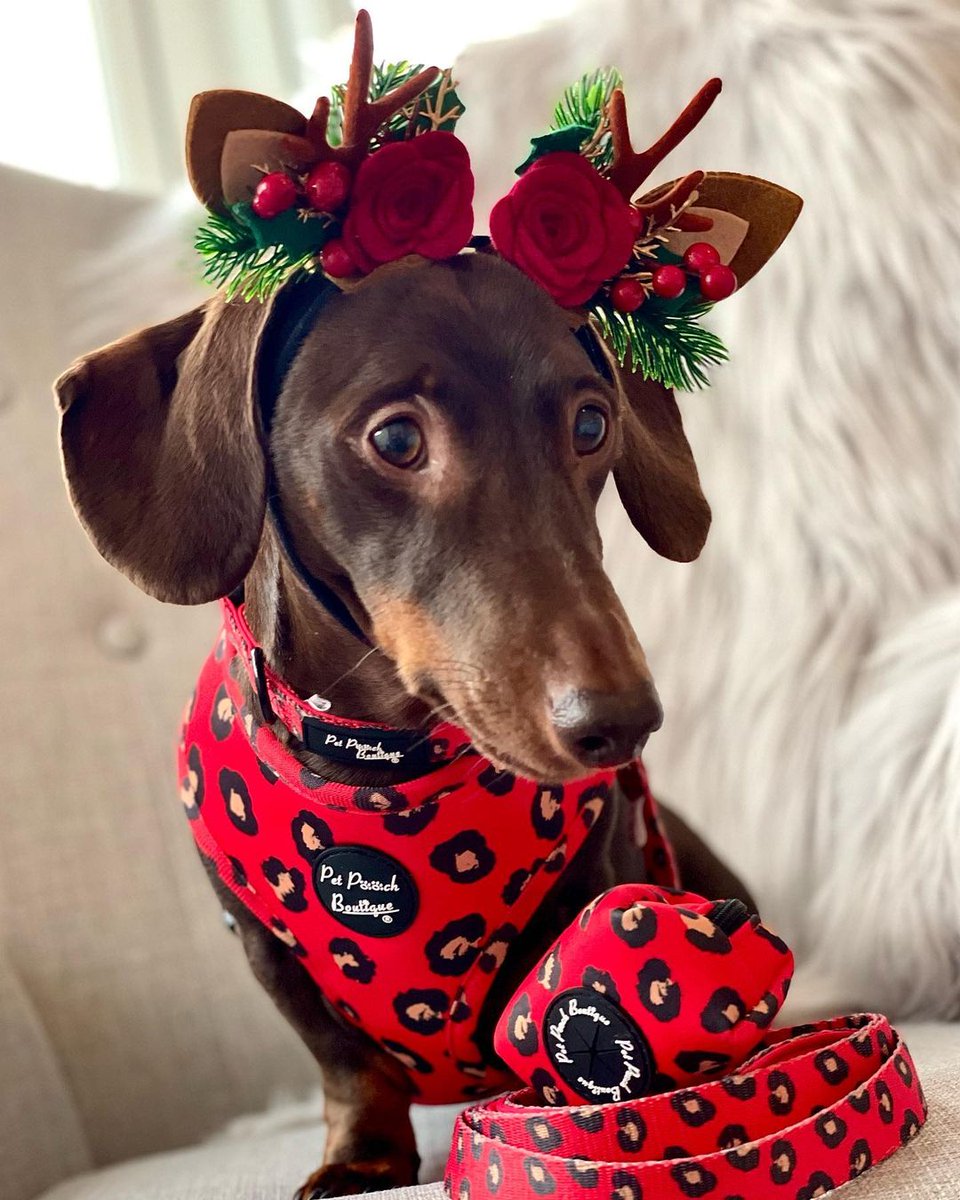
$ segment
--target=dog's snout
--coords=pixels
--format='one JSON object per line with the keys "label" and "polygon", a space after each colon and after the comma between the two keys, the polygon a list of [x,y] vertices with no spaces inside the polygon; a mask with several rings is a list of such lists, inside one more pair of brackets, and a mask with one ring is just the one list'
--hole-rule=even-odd
{"label": "dog's snout", "polygon": [[577,761],[587,767],[603,768],[623,764],[638,756],[650,734],[660,727],[663,715],[658,695],[650,682],[623,692],[601,692],[571,688],[558,694],[552,704],[552,724],[565,750]]}

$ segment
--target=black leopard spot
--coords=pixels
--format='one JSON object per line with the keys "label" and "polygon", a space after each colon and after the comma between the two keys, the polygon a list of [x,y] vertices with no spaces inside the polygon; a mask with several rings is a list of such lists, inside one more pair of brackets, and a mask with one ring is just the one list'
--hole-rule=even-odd
{"label": "black leopard spot", "polygon": [[585,1160],[571,1159],[567,1161],[567,1168],[572,1180],[584,1189],[595,1189],[599,1180],[599,1172],[597,1168]]}
{"label": "black leopard spot", "polygon": [[532,878],[534,873],[543,865],[543,860],[537,859],[530,870],[519,868],[512,873],[502,891],[501,896],[506,905],[513,905],[520,897]]}
{"label": "black leopard spot", "polygon": [[392,787],[383,787],[360,787],[354,791],[352,799],[353,806],[360,811],[382,813],[394,813],[405,810],[409,805],[403,793]]}
{"label": "black leopard spot", "polygon": [[854,1179],[869,1170],[873,1164],[872,1154],[869,1144],[866,1139],[861,1138],[854,1142],[851,1148],[849,1158],[849,1178]]}
{"label": "black leopard spot", "polygon": [[678,1092],[670,1098],[671,1107],[685,1124],[695,1128],[699,1127],[709,1122],[716,1114],[716,1107],[712,1102],[692,1091],[687,1090]]}
{"label": "black leopard spot", "polygon": [[491,935],[478,960],[480,969],[489,973],[493,972],[499,969],[504,960],[511,941],[516,937],[518,931],[515,925],[508,923],[497,928]]}
{"label": "black leopard spot", "polygon": [[562,806],[564,790],[560,785],[544,785],[538,790],[533,799],[531,807],[531,819],[534,830],[538,837],[552,841],[556,840],[564,829],[564,814]]}
{"label": "black leopard spot", "polygon": [[732,944],[727,934],[710,920],[708,916],[679,909],[685,928],[685,937],[693,946],[702,951],[722,955],[729,954],[732,950]]}
{"label": "black leopard spot", "polygon": [[877,1108],[881,1121],[885,1124],[891,1124],[894,1118],[893,1105],[893,1098],[889,1087],[884,1081],[880,1080],[875,1085],[874,1089],[877,1102]]}
{"label": "black leopard spot", "polygon": [[346,978],[366,985],[373,979],[376,972],[376,963],[366,955],[356,942],[349,938],[339,937],[331,940],[329,944],[329,951],[335,963]]}
{"label": "black leopard spot", "polygon": [[279,777],[277,773],[267,763],[258,758],[257,765],[262,777],[271,785],[275,784]]}
{"label": "black leopard spot", "polygon": [[428,940],[425,950],[430,967],[435,974],[443,976],[456,976],[464,974],[475,962],[480,952],[480,944],[486,934],[486,922],[479,913],[473,913],[449,922]]}
{"label": "black leopard spot", "polygon": [[459,1183],[458,1188],[457,1200],[470,1200],[471,1191],[470,1186],[470,1181],[466,1178],[462,1178]]}
{"label": "black leopard spot", "polygon": [[588,966],[584,970],[581,980],[582,986],[592,989],[608,997],[615,1003],[619,1003],[620,998],[617,986],[612,976],[596,967]]}
{"label": "black leopard spot", "polygon": [[822,1112],[815,1121],[815,1130],[817,1134],[829,1149],[834,1149],[842,1143],[847,1134],[847,1126],[843,1119],[831,1112]]}
{"label": "black leopard spot", "polygon": [[662,1158],[667,1161],[684,1160],[689,1160],[692,1156],[689,1150],[685,1147],[678,1145],[669,1145],[663,1148]]}
{"label": "black leopard spot", "polygon": [[[302,785],[309,790],[318,790],[327,786],[328,780],[324,777],[306,767],[301,767],[299,775]],[[333,806],[341,809],[346,807],[342,804],[339,803]]]}
{"label": "black leopard spot", "polygon": [[[531,1020],[531,1007],[529,997],[523,992],[512,1006],[508,1020],[508,1040],[521,1055],[528,1056],[538,1052],[539,1040],[536,1024]],[[548,1077],[552,1086],[553,1082],[552,1077]]]}
{"label": "black leopard spot", "polygon": [[768,1094],[768,1103],[772,1112],[777,1115],[785,1115],[791,1112],[794,1106],[796,1093],[794,1083],[788,1075],[781,1071],[772,1071],[767,1079]]}
{"label": "black leopard spot", "polygon": [[744,1017],[747,1011],[746,1004],[736,991],[729,987],[722,987],[715,990],[700,1016],[701,1025],[707,1031],[713,1033],[725,1033],[735,1027]]}
{"label": "black leopard spot", "polygon": [[222,661],[223,659],[226,648],[226,636],[224,631],[221,631],[220,635],[218,636],[214,651],[214,657],[217,662]]}
{"label": "black leopard spot", "polygon": [[485,1063],[479,1060],[473,1061],[461,1060],[457,1059],[456,1064],[457,1070],[463,1073],[478,1079],[485,1079],[488,1073],[488,1069]]}
{"label": "black leopard spot", "polygon": [[797,1158],[796,1152],[791,1142],[783,1138],[779,1138],[771,1145],[771,1162],[770,1173],[773,1184],[787,1184],[792,1178],[796,1168]]}
{"label": "black leopard spot", "polygon": [[579,796],[577,802],[578,813],[584,825],[588,828],[592,827],[602,812],[610,797],[610,787],[606,784],[601,784],[585,789]]}
{"label": "black leopard spot", "polygon": [[760,1150],[758,1146],[750,1144],[750,1135],[743,1125],[732,1124],[724,1127],[718,1138],[718,1148],[725,1151],[725,1159],[734,1169],[745,1172],[752,1172],[758,1168],[760,1160]]}
{"label": "black leopard spot", "polygon": [[779,1009],[779,1002],[772,992],[767,992],[761,999],[746,1015],[746,1020],[752,1022],[762,1029],[766,1029],[773,1021]]}
{"label": "black leopard spot", "polygon": [[204,800],[204,776],[199,748],[196,744],[192,744],[188,750],[186,770],[181,781],[180,794],[186,816],[192,821],[198,817]]}
{"label": "black leopard spot", "polygon": [[834,1050],[828,1049],[820,1052],[814,1057],[814,1065],[827,1083],[834,1085],[842,1083],[846,1080],[849,1074],[849,1066]]}
{"label": "black leopard spot", "polygon": [[231,856],[227,856],[231,871],[231,879],[236,886],[244,888],[249,887],[249,880],[245,869],[241,861]]}
{"label": "black leopard spot", "polygon": [[873,1042],[869,1030],[862,1030],[849,1042],[855,1052],[861,1056],[869,1058],[873,1053]]}
{"label": "black leopard spot", "polygon": [[611,1181],[613,1188],[611,1200],[643,1200],[643,1193],[641,1184],[637,1176],[631,1171],[624,1169],[614,1170]]}
{"label": "black leopard spot", "polygon": [[661,1022],[667,1022],[676,1018],[680,1012],[681,1002],[681,993],[679,985],[672,979],[669,968],[663,960],[654,958],[648,961],[639,972],[637,988],[639,998],[645,1009]]}
{"label": "black leopard spot", "polygon": [[286,866],[279,858],[271,857],[261,862],[261,869],[276,897],[285,908],[293,912],[304,912],[307,907],[304,875],[298,868]]}
{"label": "black leopard spot", "polygon": [[550,993],[555,990],[560,980],[561,974],[561,964],[559,948],[554,947],[540,963],[537,973],[537,983]]}
{"label": "black leopard spot", "polygon": [[754,930],[757,935],[765,940],[777,950],[781,955],[788,955],[790,951],[786,943],[777,935],[762,924],[757,923]]}
{"label": "black leopard spot", "polygon": [[446,841],[440,843],[431,851],[429,859],[431,866],[455,882],[467,884],[472,883],[487,876],[495,865],[495,857],[482,834],[475,830],[464,830]]}
{"label": "black leopard spot", "polygon": [[732,1075],[724,1078],[720,1081],[722,1088],[732,1098],[745,1101],[752,1099],[756,1095],[757,1085],[755,1077],[749,1076]]}
{"label": "black leopard spot", "polygon": [[298,957],[307,957],[307,952],[284,922],[277,918],[271,918],[270,927],[275,936],[281,941]]}
{"label": "black leopard spot", "polygon": [[515,776],[507,771],[499,771],[490,764],[477,777],[477,783],[486,790],[496,796],[502,796],[507,794],[513,789],[515,782]]}
{"label": "black leopard spot", "polygon": [[[565,836],[556,847],[551,851],[542,865],[545,873],[552,874],[559,873],[565,865],[567,854],[567,844]],[[537,869],[535,864],[534,870]]]}
{"label": "black leopard spot", "polygon": [[227,768],[221,768],[219,775],[219,788],[226,807],[227,815],[236,828],[246,834],[253,836],[258,833],[258,823],[254,812],[249,790],[241,775]]}
{"label": "black leopard spot", "polygon": [[382,820],[383,828],[388,832],[397,836],[415,836],[420,834],[435,818],[439,810],[437,803],[426,800],[420,804],[403,810],[387,813]]}
{"label": "black leopard spot", "polygon": [[592,901],[582,910],[578,919],[579,928],[582,930],[586,929],[603,895],[597,897]]}
{"label": "black leopard spot", "polygon": [[617,1133],[617,1139],[621,1149],[627,1154],[641,1149],[646,1140],[647,1134],[647,1127],[641,1115],[635,1109],[618,1109],[616,1113]]}
{"label": "black leopard spot", "polygon": [[678,1053],[674,1059],[675,1065],[684,1072],[692,1075],[707,1076],[717,1074],[725,1070],[731,1060],[729,1055],[707,1050],[686,1050]]}
{"label": "black leopard spot", "polygon": [[689,1197],[693,1200],[706,1196],[715,1190],[717,1185],[717,1177],[705,1167],[693,1161],[677,1163],[671,1170],[671,1174],[684,1196]]}
{"label": "black leopard spot", "polygon": [[494,1195],[498,1192],[503,1180],[503,1169],[502,1158],[499,1152],[494,1148],[489,1152],[485,1178],[486,1186],[489,1193]]}
{"label": "black leopard spot", "polygon": [[541,1161],[532,1157],[527,1157],[523,1164],[528,1183],[533,1191],[538,1195],[549,1195],[555,1192],[557,1186],[555,1177]]}
{"label": "black leopard spot", "polygon": [[227,691],[225,683],[221,683],[216,692],[210,714],[210,727],[216,741],[223,741],[228,737],[231,731],[235,714],[234,705]]}
{"label": "black leopard spot", "polygon": [[913,1138],[919,1131],[921,1127],[920,1121],[918,1115],[911,1109],[907,1109],[904,1114],[904,1119],[899,1132],[901,1144],[905,1144]]}
{"label": "black leopard spot", "polygon": [[545,1118],[537,1116],[527,1119],[525,1125],[528,1134],[538,1150],[548,1152],[553,1150],[562,1144],[563,1138],[560,1132]]}
{"label": "black leopard spot", "polygon": [[813,1200],[818,1197],[824,1196],[834,1189],[836,1185],[829,1175],[822,1171],[816,1171],[810,1178],[807,1184],[797,1192],[797,1200]]}
{"label": "black leopard spot", "polygon": [[312,865],[318,855],[334,844],[333,835],[327,823],[306,809],[302,809],[291,823],[291,831],[294,843],[299,854]]}
{"label": "black leopard spot", "polygon": [[482,1154],[483,1143],[480,1134],[475,1130],[471,1132],[469,1144],[472,1158],[478,1162]]}
{"label": "black leopard spot", "polygon": [[655,910],[648,905],[638,902],[626,908],[615,908],[610,911],[610,922],[614,933],[632,948],[640,948],[654,939],[657,933],[658,923]]}
{"label": "black leopard spot", "polygon": [[453,1022],[458,1023],[469,1019],[472,1014],[472,1010],[465,997],[462,991],[459,991],[452,1002],[449,1014],[449,1019]]}
{"label": "black leopard spot", "polygon": [[877,1030],[877,1040],[881,1056],[884,1061],[888,1058],[892,1052],[892,1046],[884,1029]]}
{"label": "black leopard spot", "polygon": [[894,1065],[897,1072],[900,1077],[907,1086],[912,1086],[914,1078],[913,1072],[905,1058],[901,1055],[897,1054],[894,1059]]}
{"label": "black leopard spot", "polygon": [[384,1049],[409,1069],[422,1074],[431,1074],[434,1069],[432,1064],[415,1051],[399,1042],[389,1039],[384,1039],[380,1042]]}
{"label": "black leopard spot", "polygon": [[393,1008],[400,1022],[405,1028],[422,1035],[434,1034],[443,1028],[448,1014],[449,998],[441,989],[410,989],[397,995],[393,1001]]}
{"label": "black leopard spot", "polygon": [[851,1106],[857,1113],[864,1114],[869,1111],[871,1103],[871,1098],[869,1090],[865,1083],[851,1093],[848,1098]]}
{"label": "black leopard spot", "polygon": [[570,1116],[573,1123],[579,1128],[591,1133],[597,1132],[604,1127],[604,1111],[598,1106],[585,1106],[571,1109]]}
{"label": "black leopard spot", "polygon": [[541,1096],[546,1104],[566,1106],[568,1102],[564,1092],[560,1089],[552,1075],[543,1068],[536,1068],[530,1077],[531,1085]]}

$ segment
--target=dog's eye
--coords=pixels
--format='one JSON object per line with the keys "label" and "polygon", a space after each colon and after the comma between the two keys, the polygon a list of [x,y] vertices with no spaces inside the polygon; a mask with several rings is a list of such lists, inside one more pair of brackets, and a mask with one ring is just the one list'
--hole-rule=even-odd
{"label": "dog's eye", "polygon": [[608,421],[605,412],[597,406],[585,405],[578,410],[574,419],[573,434],[574,448],[579,455],[586,455],[592,453],[599,449],[606,439]]}
{"label": "dog's eye", "polygon": [[370,441],[380,457],[393,466],[404,468],[413,467],[421,460],[425,445],[425,440],[419,425],[410,417],[399,417],[390,420],[373,430],[370,436]]}

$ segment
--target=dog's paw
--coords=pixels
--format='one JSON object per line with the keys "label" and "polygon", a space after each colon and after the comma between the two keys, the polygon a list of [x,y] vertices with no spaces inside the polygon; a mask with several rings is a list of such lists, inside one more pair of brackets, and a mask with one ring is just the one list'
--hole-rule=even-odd
{"label": "dog's paw", "polygon": [[378,1159],[326,1164],[313,1173],[296,1193],[293,1200],[323,1200],[328,1197],[359,1194],[409,1186],[416,1183],[416,1168],[393,1159]]}

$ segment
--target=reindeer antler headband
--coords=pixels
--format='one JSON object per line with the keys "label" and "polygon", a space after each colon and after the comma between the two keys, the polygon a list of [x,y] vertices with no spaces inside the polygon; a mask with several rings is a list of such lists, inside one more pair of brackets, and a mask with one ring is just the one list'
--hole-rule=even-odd
{"label": "reindeer antler headband", "polygon": [[597,72],[566,90],[547,134],[536,137],[516,183],[490,213],[490,239],[473,237],[473,179],[467,150],[453,132],[463,109],[449,71],[398,63],[374,67],[370,15],[359,12],[349,82],[318,100],[310,118],[278,100],[246,91],[210,91],[194,97],[187,130],[187,165],[194,192],[211,213],[195,244],[207,263],[205,277],[234,295],[263,299],[294,274],[320,271],[340,286],[410,253],[444,260],[471,246],[492,249],[547,290],[559,304],[592,318],[621,364],[673,388],[705,385],[705,368],[727,358],[722,342],[699,323],[707,311],[754,275],[780,245],[801,210],[800,197],[766,181],[743,175],[696,171],[634,199],[651,173],[703,118],[722,88],[718,78],[707,82],[664,135],[642,153],[632,150],[619,74],[612,70]]}

